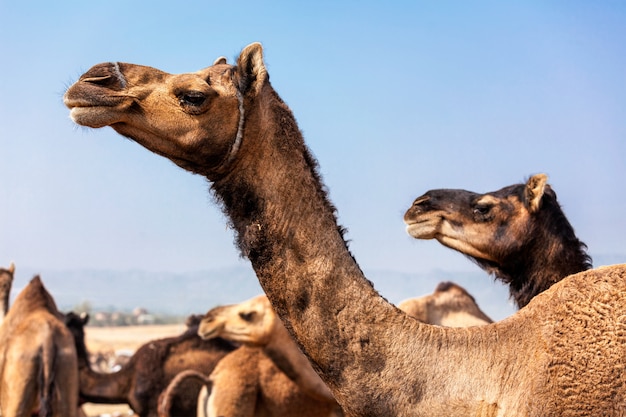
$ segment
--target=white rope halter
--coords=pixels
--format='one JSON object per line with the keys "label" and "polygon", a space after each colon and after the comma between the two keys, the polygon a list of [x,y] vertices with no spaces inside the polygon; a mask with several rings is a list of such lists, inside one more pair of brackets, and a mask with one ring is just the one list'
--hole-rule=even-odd
{"label": "white rope halter", "polygon": [[243,136],[244,116],[245,116],[243,96],[239,90],[236,90],[236,95],[238,100],[239,106],[239,118],[237,134],[228,154],[225,158],[220,164],[218,168],[219,169],[228,165],[234,158],[238,151],[240,147]]}

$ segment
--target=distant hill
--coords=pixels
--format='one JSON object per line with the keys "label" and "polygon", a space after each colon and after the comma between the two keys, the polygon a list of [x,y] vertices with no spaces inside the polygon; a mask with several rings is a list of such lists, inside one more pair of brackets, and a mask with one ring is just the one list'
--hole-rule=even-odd
{"label": "distant hill", "polygon": [[[129,271],[101,270],[70,270],[66,271],[46,270],[37,271],[18,267],[12,294],[13,299],[35,274],[40,274],[45,286],[51,293],[62,310],[67,311],[87,301],[94,310],[131,310],[137,307],[142,307],[153,313],[181,315],[203,313],[215,305],[235,303],[262,293],[262,290],[252,269],[241,266],[223,269],[185,273],[153,272],[133,270]],[[495,318],[502,318],[514,312],[508,300],[508,289],[494,283],[492,278],[478,270],[474,272],[461,272],[457,273],[440,271],[424,274],[416,274],[393,271],[365,271],[367,276],[374,284],[376,289],[390,302],[396,303],[406,298],[431,293],[440,281],[451,280],[463,285],[477,300],[485,312]]]}
{"label": "distant hill", "polygon": [[[70,270],[66,271],[36,270],[17,265],[16,278],[13,288],[12,299],[35,274],[40,274],[44,283],[62,310],[67,311],[87,301],[94,310],[131,310],[137,307],[142,307],[153,313],[179,315],[200,314],[217,305],[240,302],[263,292],[251,267],[241,266],[213,270],[183,273],[103,270]],[[365,274],[379,292],[392,303],[397,303],[403,299],[431,293],[440,281],[453,281],[465,287],[474,297],[483,311],[495,320],[501,319],[516,311],[509,299],[508,289],[477,268],[476,270],[460,272],[437,270],[426,273],[407,273],[395,271],[366,270]],[[626,256],[616,255],[594,256],[594,266],[626,262]]]}

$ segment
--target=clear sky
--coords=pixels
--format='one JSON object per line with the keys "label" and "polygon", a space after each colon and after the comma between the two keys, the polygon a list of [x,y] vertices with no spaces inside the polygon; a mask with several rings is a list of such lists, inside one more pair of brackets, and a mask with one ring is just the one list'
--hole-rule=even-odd
{"label": "clear sky", "polygon": [[354,255],[364,270],[419,271],[477,269],[469,260],[434,241],[415,241],[406,234],[401,216],[415,198],[431,188],[462,188],[485,193],[523,180],[535,173],[546,172],[571,223],[596,260],[626,261],[626,4],[622,1],[391,1],[239,2],[191,1],[23,2],[0,0],[0,266],[13,261],[19,266],[43,269],[136,269],[154,271],[194,271],[244,264],[233,246],[233,236],[209,194],[206,180],[188,173],[109,129],[90,130],[74,126],[62,101],[63,90],[96,62],[121,61],[153,66],[172,73],[196,71],[223,55],[232,61],[246,44],[260,40],[273,86],[292,109],[319,165]]}

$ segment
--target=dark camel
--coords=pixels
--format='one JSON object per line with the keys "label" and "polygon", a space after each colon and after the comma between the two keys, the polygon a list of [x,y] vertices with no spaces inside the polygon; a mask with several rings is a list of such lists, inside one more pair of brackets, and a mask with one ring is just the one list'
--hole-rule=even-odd
{"label": "dark camel", "polygon": [[365,277],[349,251],[333,207],[318,174],[316,162],[305,145],[293,115],[270,85],[260,43],[244,47],[234,66],[219,58],[214,65],[194,73],[174,75],[150,67],[121,63],[103,63],[90,68],[65,94],[64,100],[75,123],[95,128],[109,126],[154,152],[211,181],[214,194],[230,220],[241,252],[249,259],[272,306],[348,416],[488,416],[548,416],[619,415],[626,407],[626,265],[596,269],[568,277],[533,299],[528,306],[502,322],[467,328],[449,328],[424,324],[414,320],[381,297]]}
{"label": "dark camel", "polygon": [[0,268],[0,324],[1,324],[8,311],[9,307],[9,302],[10,294],[14,277],[15,266],[12,262],[8,268]]}
{"label": "dark camel", "polygon": [[441,243],[466,255],[485,270],[509,285],[511,296],[519,307],[523,307],[535,296],[565,277],[591,268],[591,259],[586,252],[586,246],[579,240],[557,201],[556,194],[547,183],[547,176],[543,174],[531,176],[526,183],[507,186],[497,191],[481,194],[463,190],[443,189],[430,191],[415,200],[404,216],[408,234],[417,239],[436,239]]}
{"label": "dark camel", "polygon": [[0,379],[0,414],[4,417],[20,417],[31,416],[32,411],[38,409],[40,417],[73,417],[77,415],[78,405],[78,377],[77,358],[72,335],[63,323],[63,315],[59,312],[53,299],[37,276],[22,290],[9,310],[0,328]]}
{"label": "dark camel", "polygon": [[[179,372],[189,369],[193,369],[208,376],[222,357],[235,349],[233,345],[222,339],[203,341],[197,334],[197,324],[189,328],[179,336],[155,340],[142,345],[119,371],[111,373],[99,373],[90,368],[85,341],[84,327],[88,320],[88,316],[78,316],[70,312],[66,317],[67,326],[73,333],[76,343],[80,381],[80,397],[84,402],[114,404],[127,403],[139,417],[157,417],[158,396]],[[202,385],[198,381],[190,379],[182,384],[178,393],[171,405],[171,415],[195,415],[198,394]]]}

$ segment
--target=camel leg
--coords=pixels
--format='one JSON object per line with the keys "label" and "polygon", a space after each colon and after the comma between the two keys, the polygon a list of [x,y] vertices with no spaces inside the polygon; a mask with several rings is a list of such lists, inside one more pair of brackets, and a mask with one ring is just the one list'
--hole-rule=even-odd
{"label": "camel leg", "polygon": [[76,417],[79,410],[78,405],[79,401],[78,397],[79,389],[78,375],[75,371],[78,367],[76,360],[76,355],[73,349],[66,348],[58,352],[56,368],[55,380],[61,383],[55,383],[54,389],[53,408],[53,416],[60,417]]}

